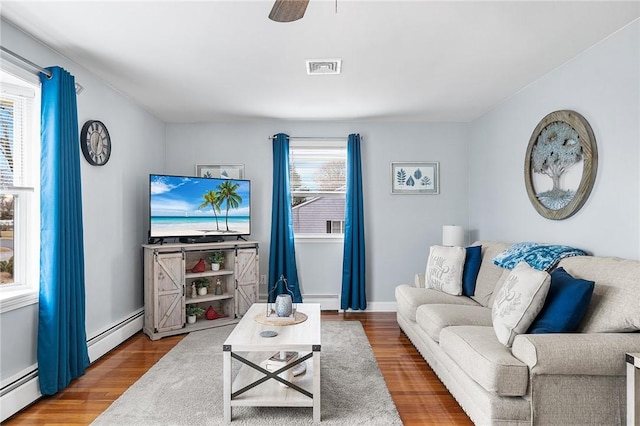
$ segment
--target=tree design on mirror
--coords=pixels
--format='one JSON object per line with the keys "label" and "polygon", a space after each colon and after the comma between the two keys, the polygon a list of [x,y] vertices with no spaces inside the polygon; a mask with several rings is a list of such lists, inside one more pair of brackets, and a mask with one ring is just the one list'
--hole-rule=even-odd
{"label": "tree design on mirror", "polygon": [[547,218],[557,220],[568,218],[577,212],[585,203],[593,187],[597,170],[597,148],[592,129],[586,119],[577,112],[568,110],[561,110],[550,113],[542,119],[533,132],[528,145],[525,160],[525,182],[529,199],[538,213]]}

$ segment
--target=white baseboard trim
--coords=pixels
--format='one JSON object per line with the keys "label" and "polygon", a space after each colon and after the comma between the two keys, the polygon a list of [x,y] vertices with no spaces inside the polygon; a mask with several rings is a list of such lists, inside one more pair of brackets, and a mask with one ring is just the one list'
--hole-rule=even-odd
{"label": "white baseboard trim", "polygon": [[[144,309],[140,309],[127,317],[105,328],[97,333],[87,341],[88,350],[90,362],[94,362],[117,346],[125,341],[143,328],[144,318]],[[0,390],[0,422],[4,422],[8,418],[39,399],[42,395],[39,389],[39,381],[37,375],[37,367],[27,373],[22,377],[15,380],[11,384]]]}
{"label": "white baseboard trim", "polygon": [[391,302],[367,302],[367,307],[365,311],[368,312],[396,312],[397,310],[396,302],[395,301]]}

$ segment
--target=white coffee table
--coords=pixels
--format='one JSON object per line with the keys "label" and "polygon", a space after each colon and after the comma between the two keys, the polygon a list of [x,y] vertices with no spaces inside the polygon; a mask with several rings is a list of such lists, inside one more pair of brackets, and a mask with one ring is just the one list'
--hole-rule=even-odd
{"label": "white coffee table", "polygon": [[[321,331],[320,304],[309,303],[297,304],[297,311],[308,315],[304,322],[292,325],[267,325],[255,321],[255,317],[266,314],[267,305],[263,303],[252,305],[223,344],[224,417],[227,422],[232,421],[232,407],[237,406],[313,407],[313,422],[321,421],[320,404],[320,367]],[[259,365],[275,353],[281,351],[295,351],[299,353],[298,359],[280,370],[270,372]],[[290,382],[277,375],[308,359],[313,360],[307,363],[307,371]],[[232,358],[243,364],[235,378],[232,377]],[[264,331],[274,331],[278,333],[276,337],[263,337],[259,334]]]}

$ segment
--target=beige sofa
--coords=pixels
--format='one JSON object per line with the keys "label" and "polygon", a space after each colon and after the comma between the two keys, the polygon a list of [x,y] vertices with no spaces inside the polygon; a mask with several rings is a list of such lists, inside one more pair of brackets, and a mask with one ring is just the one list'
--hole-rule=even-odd
{"label": "beige sofa", "polygon": [[588,256],[570,257],[561,260],[559,264],[572,276],[596,282],[589,307],[576,333],[564,334],[519,334],[510,349],[498,341],[492,325],[491,309],[496,293],[511,271],[493,265],[492,259],[512,244],[478,241],[473,245],[482,245],[482,260],[473,297],[454,296],[432,289],[424,288],[424,274],[417,274],[415,285],[401,285],[396,288],[397,320],[401,328],[468,415],[478,425],[502,424],[511,425],[592,425],[625,424],[626,402],[625,353],[640,351],[640,261]]}

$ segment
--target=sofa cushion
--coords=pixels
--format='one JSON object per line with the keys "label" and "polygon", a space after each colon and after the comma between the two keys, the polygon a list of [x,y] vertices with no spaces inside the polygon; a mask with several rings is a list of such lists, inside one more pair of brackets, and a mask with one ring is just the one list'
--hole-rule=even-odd
{"label": "sofa cushion", "polygon": [[605,332],[623,332],[640,330],[640,305],[638,301],[640,292],[640,261],[608,257],[573,257],[563,259],[559,264],[570,274],[575,277],[595,282],[592,299],[585,315],[576,331],[588,333]]}
{"label": "sofa cushion", "polygon": [[475,289],[472,298],[480,304],[484,306],[491,307],[490,300],[493,293],[501,279],[502,275],[506,272],[505,279],[508,271],[493,264],[493,257],[510,246],[510,244],[506,243],[479,241],[472,245],[482,245],[482,257],[481,266],[477,276]]}
{"label": "sofa cushion", "polygon": [[445,327],[461,325],[471,325],[492,326],[491,309],[479,305],[475,306],[442,304],[427,304],[419,307],[416,311],[416,321],[419,327],[425,331],[434,341],[439,342],[440,331]]}
{"label": "sofa cushion", "polygon": [[564,333],[573,332],[577,327],[585,314],[591,299],[594,287],[594,282],[575,278],[566,272],[563,268],[559,267],[551,273],[551,282],[544,306],[528,330],[528,334],[553,333]]}
{"label": "sofa cushion", "polygon": [[640,353],[640,333],[573,333],[569,334],[553,333],[547,334],[524,334],[516,336],[511,350],[514,357],[528,365],[532,374],[537,376],[544,375],[558,375],[617,376],[624,377],[626,372],[625,353]]}
{"label": "sofa cushion", "polygon": [[482,245],[466,247],[466,253],[462,281],[462,294],[466,296],[473,296],[475,291],[476,282],[481,263],[482,257],[481,253]]}
{"label": "sofa cushion", "polygon": [[407,319],[412,321],[416,321],[416,311],[418,307],[424,304],[439,304],[468,305],[477,306],[478,304],[470,298],[463,296],[454,296],[432,289],[418,288],[408,285],[401,285],[396,287],[395,292],[395,296],[397,304],[397,312]]}
{"label": "sofa cushion", "polygon": [[492,309],[493,324],[498,340],[506,346],[510,347],[516,335],[525,333],[542,308],[550,285],[550,277],[547,272],[534,269],[525,262],[520,262],[512,271],[496,297]]}
{"label": "sofa cushion", "polygon": [[552,268],[563,258],[573,256],[583,256],[587,254],[583,251],[569,246],[540,244],[532,242],[516,243],[506,250],[494,257],[493,262],[498,266],[508,269],[512,269],[521,262],[526,262],[534,269],[546,271]]}
{"label": "sofa cushion", "polygon": [[529,374],[527,366],[512,355],[511,351],[498,341],[492,327],[488,326],[453,326],[442,329],[440,336],[440,346],[453,361],[469,376],[486,390],[502,396],[522,396],[526,394]]}
{"label": "sofa cushion", "polygon": [[435,245],[430,247],[430,251],[427,263],[425,275],[426,287],[438,290],[453,295],[462,295],[462,278],[466,252],[463,247],[447,246],[439,246]]}

